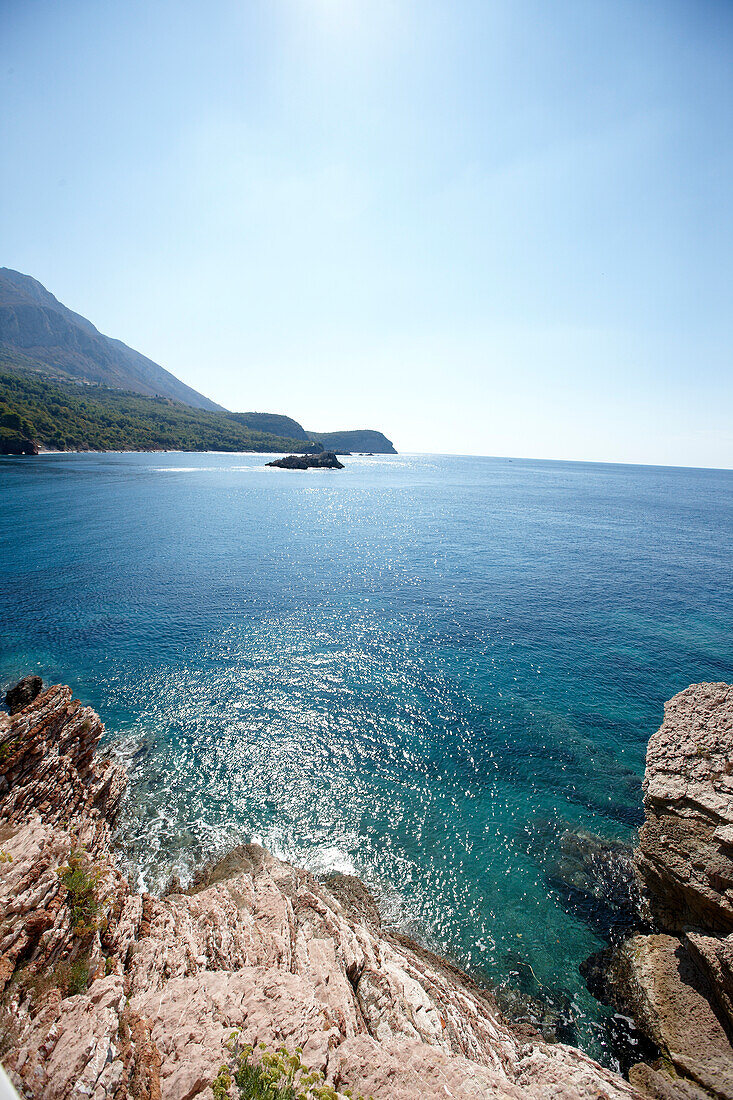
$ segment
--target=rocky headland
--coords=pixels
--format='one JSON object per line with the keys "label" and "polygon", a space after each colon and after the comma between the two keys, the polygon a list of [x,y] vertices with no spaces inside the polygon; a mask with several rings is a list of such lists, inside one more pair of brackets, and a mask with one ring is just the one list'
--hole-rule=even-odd
{"label": "rocky headland", "polygon": [[0,455],[16,456],[35,455],[48,451],[95,452],[121,451],[294,452],[370,450],[382,454],[396,454],[394,445],[383,433],[372,429],[309,433],[293,418],[277,413],[231,412],[185,384],[164,368],[120,341],[101,334],[90,321],[65,306],[37,280],[18,271],[0,267]]}
{"label": "rocky headland", "polygon": [[0,455],[11,456],[19,456],[38,455],[40,451],[38,444],[35,440],[29,439],[19,433],[13,432],[4,432],[0,437]]}
{"label": "rocky headland", "polygon": [[724,684],[693,686],[667,704],[664,723],[650,744],[644,789],[646,818],[635,859],[653,932],[633,935],[595,960],[588,975],[600,993],[635,1020],[660,1051],[654,1063],[634,1066],[628,1083],[571,1046],[549,1042],[503,1018],[492,995],[445,961],[382,926],[377,906],[359,880],[337,874],[322,881],[252,845],[240,847],[201,871],[193,886],[159,898],[133,890],[116,859],[112,829],[128,781],[123,769],[97,753],[103,727],[99,717],[59,684],[44,691],[29,677],[8,700],[14,713],[0,717],[0,1056],[20,1095],[47,1100],[84,1096],[100,1100],[219,1100],[240,1095],[231,1075],[241,1043],[263,1048],[256,1059],[282,1048],[322,1075],[306,1095],[403,1100],[458,1098],[601,1100],[731,1097],[733,998],[733,803],[733,689]]}

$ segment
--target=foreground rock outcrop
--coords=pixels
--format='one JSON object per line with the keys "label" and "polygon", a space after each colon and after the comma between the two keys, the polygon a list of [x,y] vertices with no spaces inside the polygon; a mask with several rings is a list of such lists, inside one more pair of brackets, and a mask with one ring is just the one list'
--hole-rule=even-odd
{"label": "foreground rock outcrop", "polygon": [[293,454],[272,461],[266,464],[267,466],[292,470],[324,469],[344,469],[343,465],[338,459],[335,453],[331,451],[325,451],[318,454],[307,454],[297,455]]}
{"label": "foreground rock outcrop", "polygon": [[630,1100],[639,1093],[572,1047],[518,1036],[501,1017],[491,996],[447,963],[381,928],[377,908],[359,881],[337,875],[327,884],[252,845],[236,849],[203,873],[191,891],[159,898],[133,892],[115,862],[110,832],[126,783],[125,771],[95,755],[103,729],[97,714],[73,700],[68,688],[55,685],[14,716],[0,715],[0,1055],[19,1092],[29,1097],[56,1100],[81,1095],[100,1100],[185,1100],[213,1096],[211,1082],[230,1053],[226,1042],[235,1029],[246,1042],[303,1049],[303,1062],[322,1071],[334,1088],[386,1100],[430,1100],[437,1097],[585,1100]]}
{"label": "foreground rock outcrop", "polygon": [[644,788],[645,823],[641,828],[637,853],[637,868],[646,886],[652,913],[661,926],[675,932],[697,927],[720,933],[733,933],[733,687],[725,684],[699,684],[684,690],[666,704],[664,722],[649,741]]}
{"label": "foreground rock outcrop", "polygon": [[629,1077],[646,1095],[664,1100],[680,1097],[697,1100],[714,1096],[733,1100],[733,686],[719,683],[693,685],[666,703],[664,721],[649,743],[644,784],[645,822],[641,829],[634,859],[650,917],[658,931],[636,935],[603,954],[602,966],[593,967],[592,991],[628,1015],[659,1049],[662,1057],[655,1065],[634,1067]]}

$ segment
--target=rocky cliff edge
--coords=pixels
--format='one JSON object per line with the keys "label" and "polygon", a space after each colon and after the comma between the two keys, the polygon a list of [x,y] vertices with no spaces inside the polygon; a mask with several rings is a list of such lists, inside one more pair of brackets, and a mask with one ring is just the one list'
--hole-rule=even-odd
{"label": "rocky cliff edge", "polygon": [[633,1066],[629,1079],[653,1100],[733,1100],[733,687],[722,682],[691,685],[666,703],[663,723],[649,741],[644,782],[644,821],[634,859],[653,931],[638,934],[590,961],[591,989],[630,1017],[660,1051],[654,1064]]}

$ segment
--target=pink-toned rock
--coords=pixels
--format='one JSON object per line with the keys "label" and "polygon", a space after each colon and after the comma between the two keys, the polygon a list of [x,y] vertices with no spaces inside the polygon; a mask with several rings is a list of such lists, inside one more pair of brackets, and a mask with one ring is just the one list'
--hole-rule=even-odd
{"label": "pink-toned rock", "polygon": [[[346,880],[327,885],[253,845],[239,848],[205,871],[192,891],[159,898],[132,893],[115,863],[110,834],[125,779],[120,769],[94,756],[103,727],[94,713],[71,700],[69,689],[55,686],[15,717],[0,719],[0,807],[0,974],[6,983],[2,1003],[6,1032],[2,1054],[11,1077],[26,1096],[55,1100],[81,1095],[100,1100],[212,1100],[211,1082],[230,1053],[226,1043],[236,1030],[242,1042],[301,1048],[306,1065],[322,1070],[342,1097],[345,1088],[382,1100],[435,1100],[496,1097],[505,1100],[631,1100],[638,1095],[632,1087],[573,1048],[520,1038],[501,1017],[492,997],[451,966],[403,938],[382,932],[374,904],[362,886]],[[83,848],[100,913],[72,917],[69,892],[57,872]],[[80,965],[88,988],[74,993]]]}
{"label": "pink-toned rock", "polygon": [[719,1012],[727,1023],[729,1032],[733,1035],[733,934],[724,938],[690,932],[684,939],[690,954],[707,980]]}
{"label": "pink-toned rock", "polygon": [[722,933],[733,931],[733,687],[724,683],[692,685],[665,704],[664,722],[648,744],[644,791],[645,822],[640,831],[636,860],[639,873],[647,888],[652,911],[660,926],[669,931],[683,931],[691,926]]}

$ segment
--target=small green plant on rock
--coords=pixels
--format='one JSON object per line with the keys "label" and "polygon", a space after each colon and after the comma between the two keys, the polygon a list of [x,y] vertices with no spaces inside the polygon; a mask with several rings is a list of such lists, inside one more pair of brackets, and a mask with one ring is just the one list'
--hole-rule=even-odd
{"label": "small green plant on rock", "polygon": [[19,745],[20,741],[18,737],[14,737],[6,740],[0,744],[0,763],[2,763],[13,755]]}
{"label": "small green plant on rock", "polygon": [[56,968],[55,977],[55,983],[64,996],[72,996],[86,991],[89,983],[90,969],[88,962],[84,959],[80,958],[69,964],[61,964]]}
{"label": "small green plant on rock", "polygon": [[53,990],[58,990],[63,997],[71,996],[84,992],[88,987],[91,971],[88,957],[84,954],[75,958],[63,960],[53,966],[45,966],[38,968],[24,967],[17,971],[11,980],[22,999],[29,999],[31,1003],[37,1005]]}
{"label": "small green plant on rock", "polygon": [[67,888],[74,932],[78,937],[84,937],[98,930],[103,924],[102,904],[98,896],[98,888],[101,878],[101,871],[90,862],[86,853],[79,849],[70,852],[68,865],[58,871],[59,880]]}
{"label": "small green plant on rock", "polygon": [[[238,1049],[238,1037],[236,1031],[231,1037],[228,1045],[235,1055],[234,1068],[223,1064],[212,1084],[215,1100],[232,1100],[231,1086],[236,1084],[238,1100],[339,1100],[339,1094],[326,1083],[323,1074],[317,1070],[311,1070],[301,1062],[302,1049],[298,1048],[291,1055],[284,1046],[271,1053],[263,1042],[256,1050],[250,1046]],[[353,1100],[365,1100],[360,1095]],[[353,1095],[347,1089],[346,1096]]]}
{"label": "small green plant on rock", "polygon": [[215,1100],[230,1100],[230,1091],[232,1083],[231,1071],[227,1065],[222,1065],[216,1077],[212,1083],[212,1092]]}

